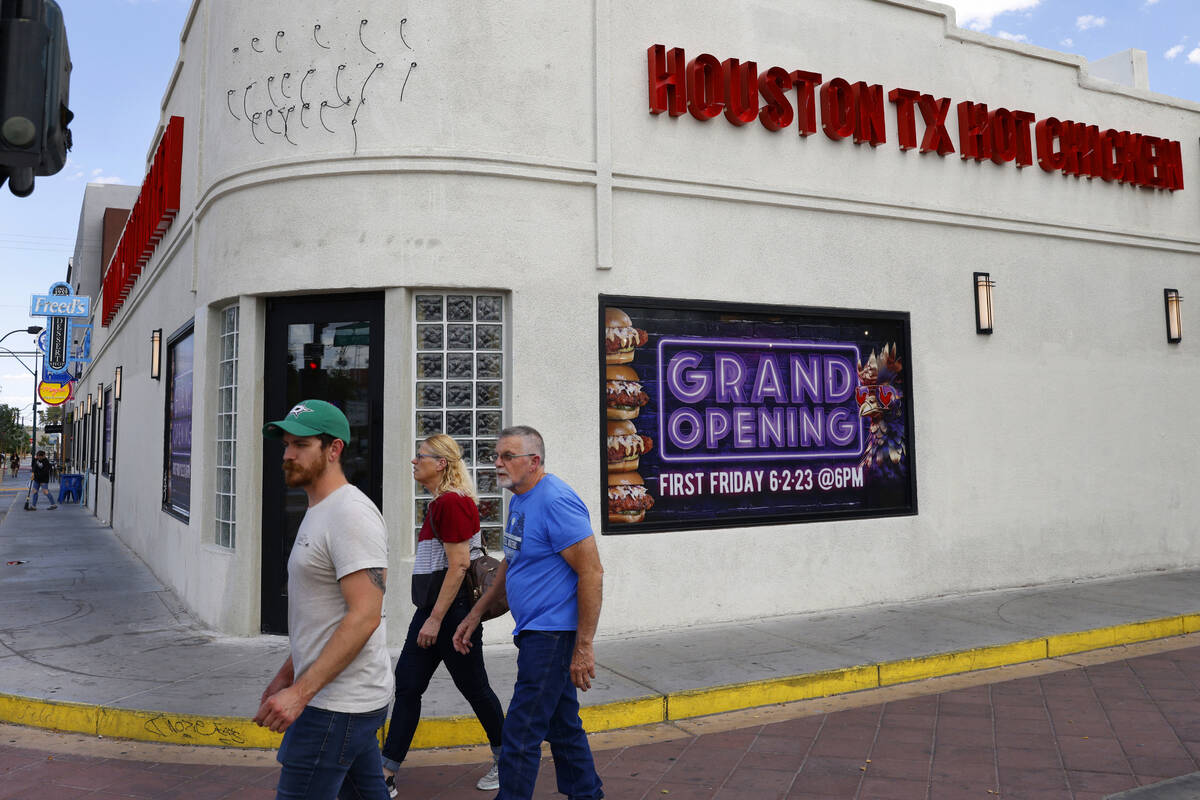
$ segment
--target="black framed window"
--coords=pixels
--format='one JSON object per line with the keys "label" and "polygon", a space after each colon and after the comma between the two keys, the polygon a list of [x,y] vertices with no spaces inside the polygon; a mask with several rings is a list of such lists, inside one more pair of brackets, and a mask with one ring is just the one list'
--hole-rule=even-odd
{"label": "black framed window", "polygon": [[104,391],[103,426],[102,474],[107,477],[111,475],[113,444],[113,414],[114,410],[113,401],[113,390],[109,388]]}
{"label": "black framed window", "polygon": [[192,412],[194,348],[193,324],[189,323],[167,340],[167,381],[164,446],[163,510],[186,521],[190,518]]}

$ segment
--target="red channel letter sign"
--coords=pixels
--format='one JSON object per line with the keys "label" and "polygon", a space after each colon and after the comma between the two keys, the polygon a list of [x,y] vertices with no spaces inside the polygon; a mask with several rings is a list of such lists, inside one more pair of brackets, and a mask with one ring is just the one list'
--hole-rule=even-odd
{"label": "red channel letter sign", "polygon": [[148,172],[102,280],[102,325],[107,327],[120,309],[145,265],[170,226],[180,207],[181,168],[182,162],[183,117],[173,116],[166,127]]}
{"label": "red channel letter sign", "polygon": [[[773,133],[795,124],[800,137],[816,133],[820,109],[820,129],[835,142],[851,137],[856,144],[866,143],[874,147],[886,143],[885,98],[893,105],[898,148],[946,156],[958,150],[962,159],[989,160],[998,165],[1013,162],[1019,169],[1036,163],[1043,171],[1174,192],[1184,189],[1181,146],[1178,141],[1051,117],[1038,120],[1032,112],[1002,108],[989,109],[987,104],[963,101],[954,106],[958,125],[958,148],[946,127],[953,101],[906,88],[894,88],[885,94],[881,85],[835,77],[827,81],[818,73],[775,66],[759,73],[756,62],[701,54],[687,60],[683,49],[654,44],[647,49],[649,113],[678,117],[686,113],[703,122],[723,114],[736,127],[756,121]],[[924,131],[918,145],[918,111]]]}

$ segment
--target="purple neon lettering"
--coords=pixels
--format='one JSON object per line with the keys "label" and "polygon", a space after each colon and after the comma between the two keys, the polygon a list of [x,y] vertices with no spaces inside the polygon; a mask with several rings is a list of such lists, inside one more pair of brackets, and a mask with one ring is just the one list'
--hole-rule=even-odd
{"label": "purple neon lettering", "polygon": [[787,403],[787,393],[784,387],[778,363],[774,355],[770,354],[762,354],[759,359],[756,377],[751,395],[751,402],[755,404],[761,404],[764,398],[768,397],[780,403]]}
{"label": "purple neon lettering", "polygon": [[734,447],[741,449],[753,448],[755,444],[754,422],[755,418],[755,412],[754,408],[740,407],[733,410],[734,425]]}
{"label": "purple neon lettering", "polygon": [[729,432],[732,426],[730,415],[726,411],[716,408],[708,408],[705,412],[706,446],[711,449],[715,449],[719,443]]}
{"label": "purple neon lettering", "polygon": [[[660,432],[663,462],[712,462],[746,460],[783,460],[857,457],[863,452],[864,423],[853,406],[833,408],[850,402],[858,379],[854,367],[861,355],[853,343],[814,342],[787,340],[675,338],[665,337],[659,340],[658,398],[660,405]],[[691,402],[697,405],[684,409],[679,404]]]}
{"label": "purple neon lettering", "polygon": [[830,412],[827,427],[830,439],[837,445],[846,446],[855,440],[855,424],[856,416],[852,418],[849,410],[845,408],[835,408]]}
{"label": "purple neon lettering", "polygon": [[671,357],[667,372],[667,384],[672,394],[679,400],[692,403],[701,401],[710,392],[712,384],[712,375],[711,371],[695,369],[700,365],[702,358],[698,352],[684,350]]}
{"label": "purple neon lettering", "polygon": [[[828,356],[825,361],[826,375],[826,382],[825,403],[838,403],[847,400],[853,392],[857,375],[855,367],[844,359],[836,356]],[[839,374],[841,380],[838,382]]]}
{"label": "purple neon lettering", "polygon": [[747,370],[745,362],[738,356],[733,353],[717,351],[714,356],[716,379],[716,398],[719,403],[745,402],[742,384],[745,379]]}
{"label": "purple neon lettering", "polygon": [[806,365],[801,356],[793,355],[790,359],[790,365],[793,403],[804,403],[806,392],[813,402],[823,402],[821,383],[819,379],[821,357],[817,355],[808,356]]}
{"label": "purple neon lettering", "polygon": [[772,445],[782,447],[785,443],[785,414],[783,408],[777,407],[772,409],[760,409],[759,418],[758,445],[762,449]]}
{"label": "purple neon lettering", "polygon": [[[704,433],[704,425],[698,412],[691,408],[683,408],[677,410],[670,415],[669,422],[669,432],[671,442],[682,449],[690,449],[694,447],[702,440]],[[685,423],[690,425],[690,431],[685,434],[684,429]]]}
{"label": "purple neon lettering", "polygon": [[824,446],[825,442],[824,425],[824,409],[820,408],[802,410],[800,416],[800,443],[802,447]]}

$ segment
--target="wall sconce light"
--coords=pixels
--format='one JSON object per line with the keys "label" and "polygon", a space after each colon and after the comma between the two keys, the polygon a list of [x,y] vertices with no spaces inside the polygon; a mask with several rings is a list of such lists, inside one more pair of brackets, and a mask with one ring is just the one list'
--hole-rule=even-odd
{"label": "wall sconce light", "polygon": [[1182,298],[1177,289],[1168,288],[1164,290],[1164,298],[1167,334],[1167,343],[1179,343],[1182,339],[1181,316],[1181,304]]}
{"label": "wall sconce light", "polygon": [[995,285],[989,273],[975,272],[973,278],[975,302],[975,314],[977,329],[977,334],[993,334],[993,319],[992,290]]}
{"label": "wall sconce light", "polygon": [[87,396],[85,406],[85,414],[90,414],[92,406],[92,396],[90,392]]}
{"label": "wall sconce light", "polygon": [[122,366],[117,366],[115,370],[115,377],[113,386],[114,394],[114,398],[117,402],[121,400],[122,378]]}
{"label": "wall sconce light", "polygon": [[103,408],[105,401],[102,382],[98,382],[96,391],[97,405],[98,407]]}
{"label": "wall sconce light", "polygon": [[150,369],[150,377],[155,380],[160,380],[161,371],[160,367],[161,363],[162,329],[156,329],[152,331],[151,343],[152,341],[152,353]]}

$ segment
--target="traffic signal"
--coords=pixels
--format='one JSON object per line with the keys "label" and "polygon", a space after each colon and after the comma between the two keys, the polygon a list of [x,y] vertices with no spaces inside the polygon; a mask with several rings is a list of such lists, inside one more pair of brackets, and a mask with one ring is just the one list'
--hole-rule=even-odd
{"label": "traffic signal", "polygon": [[320,368],[323,359],[324,351],[324,345],[319,342],[315,343],[306,343],[303,345],[304,361],[304,369],[315,370]]}
{"label": "traffic signal", "polygon": [[35,176],[49,176],[61,171],[72,143],[68,126],[74,115],[68,107],[71,64],[61,9],[55,0],[0,0],[0,186],[6,179],[13,194],[23,198],[33,191]]}

